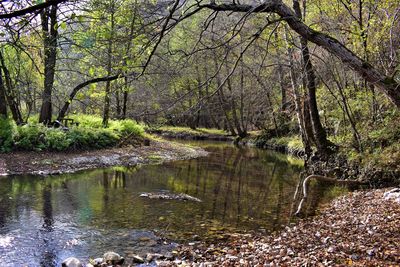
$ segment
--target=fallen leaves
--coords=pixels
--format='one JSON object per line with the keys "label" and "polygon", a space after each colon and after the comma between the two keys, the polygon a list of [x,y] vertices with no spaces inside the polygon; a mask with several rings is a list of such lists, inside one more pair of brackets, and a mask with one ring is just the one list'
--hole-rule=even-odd
{"label": "fallen leaves", "polygon": [[170,261],[171,266],[400,266],[400,205],[394,201],[386,201],[383,196],[385,190],[380,190],[358,191],[341,197],[335,200],[324,210],[318,216],[302,220],[295,226],[287,227],[280,232],[270,236],[262,236],[256,233],[244,235],[238,234],[231,235],[227,240],[215,244],[197,243],[192,246],[182,246],[179,251],[180,259],[179,264]]}

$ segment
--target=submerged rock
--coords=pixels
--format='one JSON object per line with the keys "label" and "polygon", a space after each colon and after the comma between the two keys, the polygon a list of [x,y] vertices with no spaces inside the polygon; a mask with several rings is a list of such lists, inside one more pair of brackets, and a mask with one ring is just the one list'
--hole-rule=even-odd
{"label": "submerged rock", "polygon": [[74,257],[70,257],[66,259],[62,262],[61,266],[64,267],[83,267],[83,265],[80,261],[80,260]]}
{"label": "submerged rock", "polygon": [[155,199],[174,200],[192,201],[197,202],[202,202],[202,200],[184,193],[175,194],[167,192],[162,192],[160,193],[144,193],[140,194],[140,197],[146,197],[150,199]]}
{"label": "submerged rock", "polygon": [[114,252],[106,252],[103,256],[103,261],[107,264],[118,265],[122,265],[124,262],[124,258],[122,257],[118,254]]}

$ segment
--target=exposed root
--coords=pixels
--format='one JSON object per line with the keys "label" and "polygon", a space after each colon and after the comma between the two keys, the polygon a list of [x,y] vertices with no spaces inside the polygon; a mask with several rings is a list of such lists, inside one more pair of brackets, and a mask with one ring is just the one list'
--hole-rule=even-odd
{"label": "exposed root", "polygon": [[[303,191],[303,196],[299,203],[297,210],[294,214],[296,216],[300,215],[304,202],[306,202],[308,195],[308,189],[311,179],[315,179],[318,181],[322,182],[351,187],[363,185],[365,184],[365,182],[352,180],[339,180],[335,178],[328,177],[320,175],[316,175],[312,174],[314,175],[310,175],[304,179],[302,187]],[[296,190],[296,192],[295,197],[296,197],[298,190]]]}

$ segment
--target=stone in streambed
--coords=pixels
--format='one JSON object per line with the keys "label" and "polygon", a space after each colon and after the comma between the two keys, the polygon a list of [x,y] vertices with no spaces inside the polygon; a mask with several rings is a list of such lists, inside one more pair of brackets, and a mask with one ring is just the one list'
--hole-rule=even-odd
{"label": "stone in streambed", "polygon": [[146,256],[146,261],[148,262],[152,262],[154,260],[160,259],[164,258],[164,255],[156,253],[148,253]]}
{"label": "stone in streambed", "polygon": [[90,262],[94,267],[101,267],[104,261],[103,258],[94,258],[96,259],[91,259]]}
{"label": "stone in streambed", "polygon": [[133,255],[132,258],[133,263],[145,263],[145,260],[141,257],[137,255]]}
{"label": "stone in streambed", "polygon": [[83,265],[78,259],[73,257],[70,257],[66,259],[62,262],[61,266],[64,267],[83,267]]}
{"label": "stone in streambed", "polygon": [[106,252],[103,256],[103,261],[107,264],[118,265],[122,265],[124,262],[124,258],[122,257],[118,254],[114,252]]}

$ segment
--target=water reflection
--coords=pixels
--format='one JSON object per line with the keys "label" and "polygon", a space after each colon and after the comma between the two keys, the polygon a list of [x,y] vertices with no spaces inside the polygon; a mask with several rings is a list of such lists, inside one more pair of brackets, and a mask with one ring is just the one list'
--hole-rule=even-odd
{"label": "water reflection", "polygon": [[[196,236],[217,238],[225,228],[230,231],[257,230],[273,231],[288,223],[294,193],[298,180],[299,173],[302,169],[301,164],[293,164],[293,159],[281,154],[249,148],[238,149],[228,145],[208,143],[204,147],[212,153],[208,157],[165,164],[128,168],[116,168],[104,170],[97,170],[51,177],[16,177],[0,179],[0,239],[11,238],[11,245],[0,247],[0,267],[11,263],[19,265],[37,263],[37,265],[54,266],[62,259],[72,255],[84,258],[100,256],[105,250],[122,250],[122,254],[154,252],[170,249],[169,245],[164,245],[159,236],[166,236],[174,240],[191,240]],[[143,192],[157,192],[164,190],[176,193],[185,193],[204,200],[200,203],[146,199],[139,196]]]}

